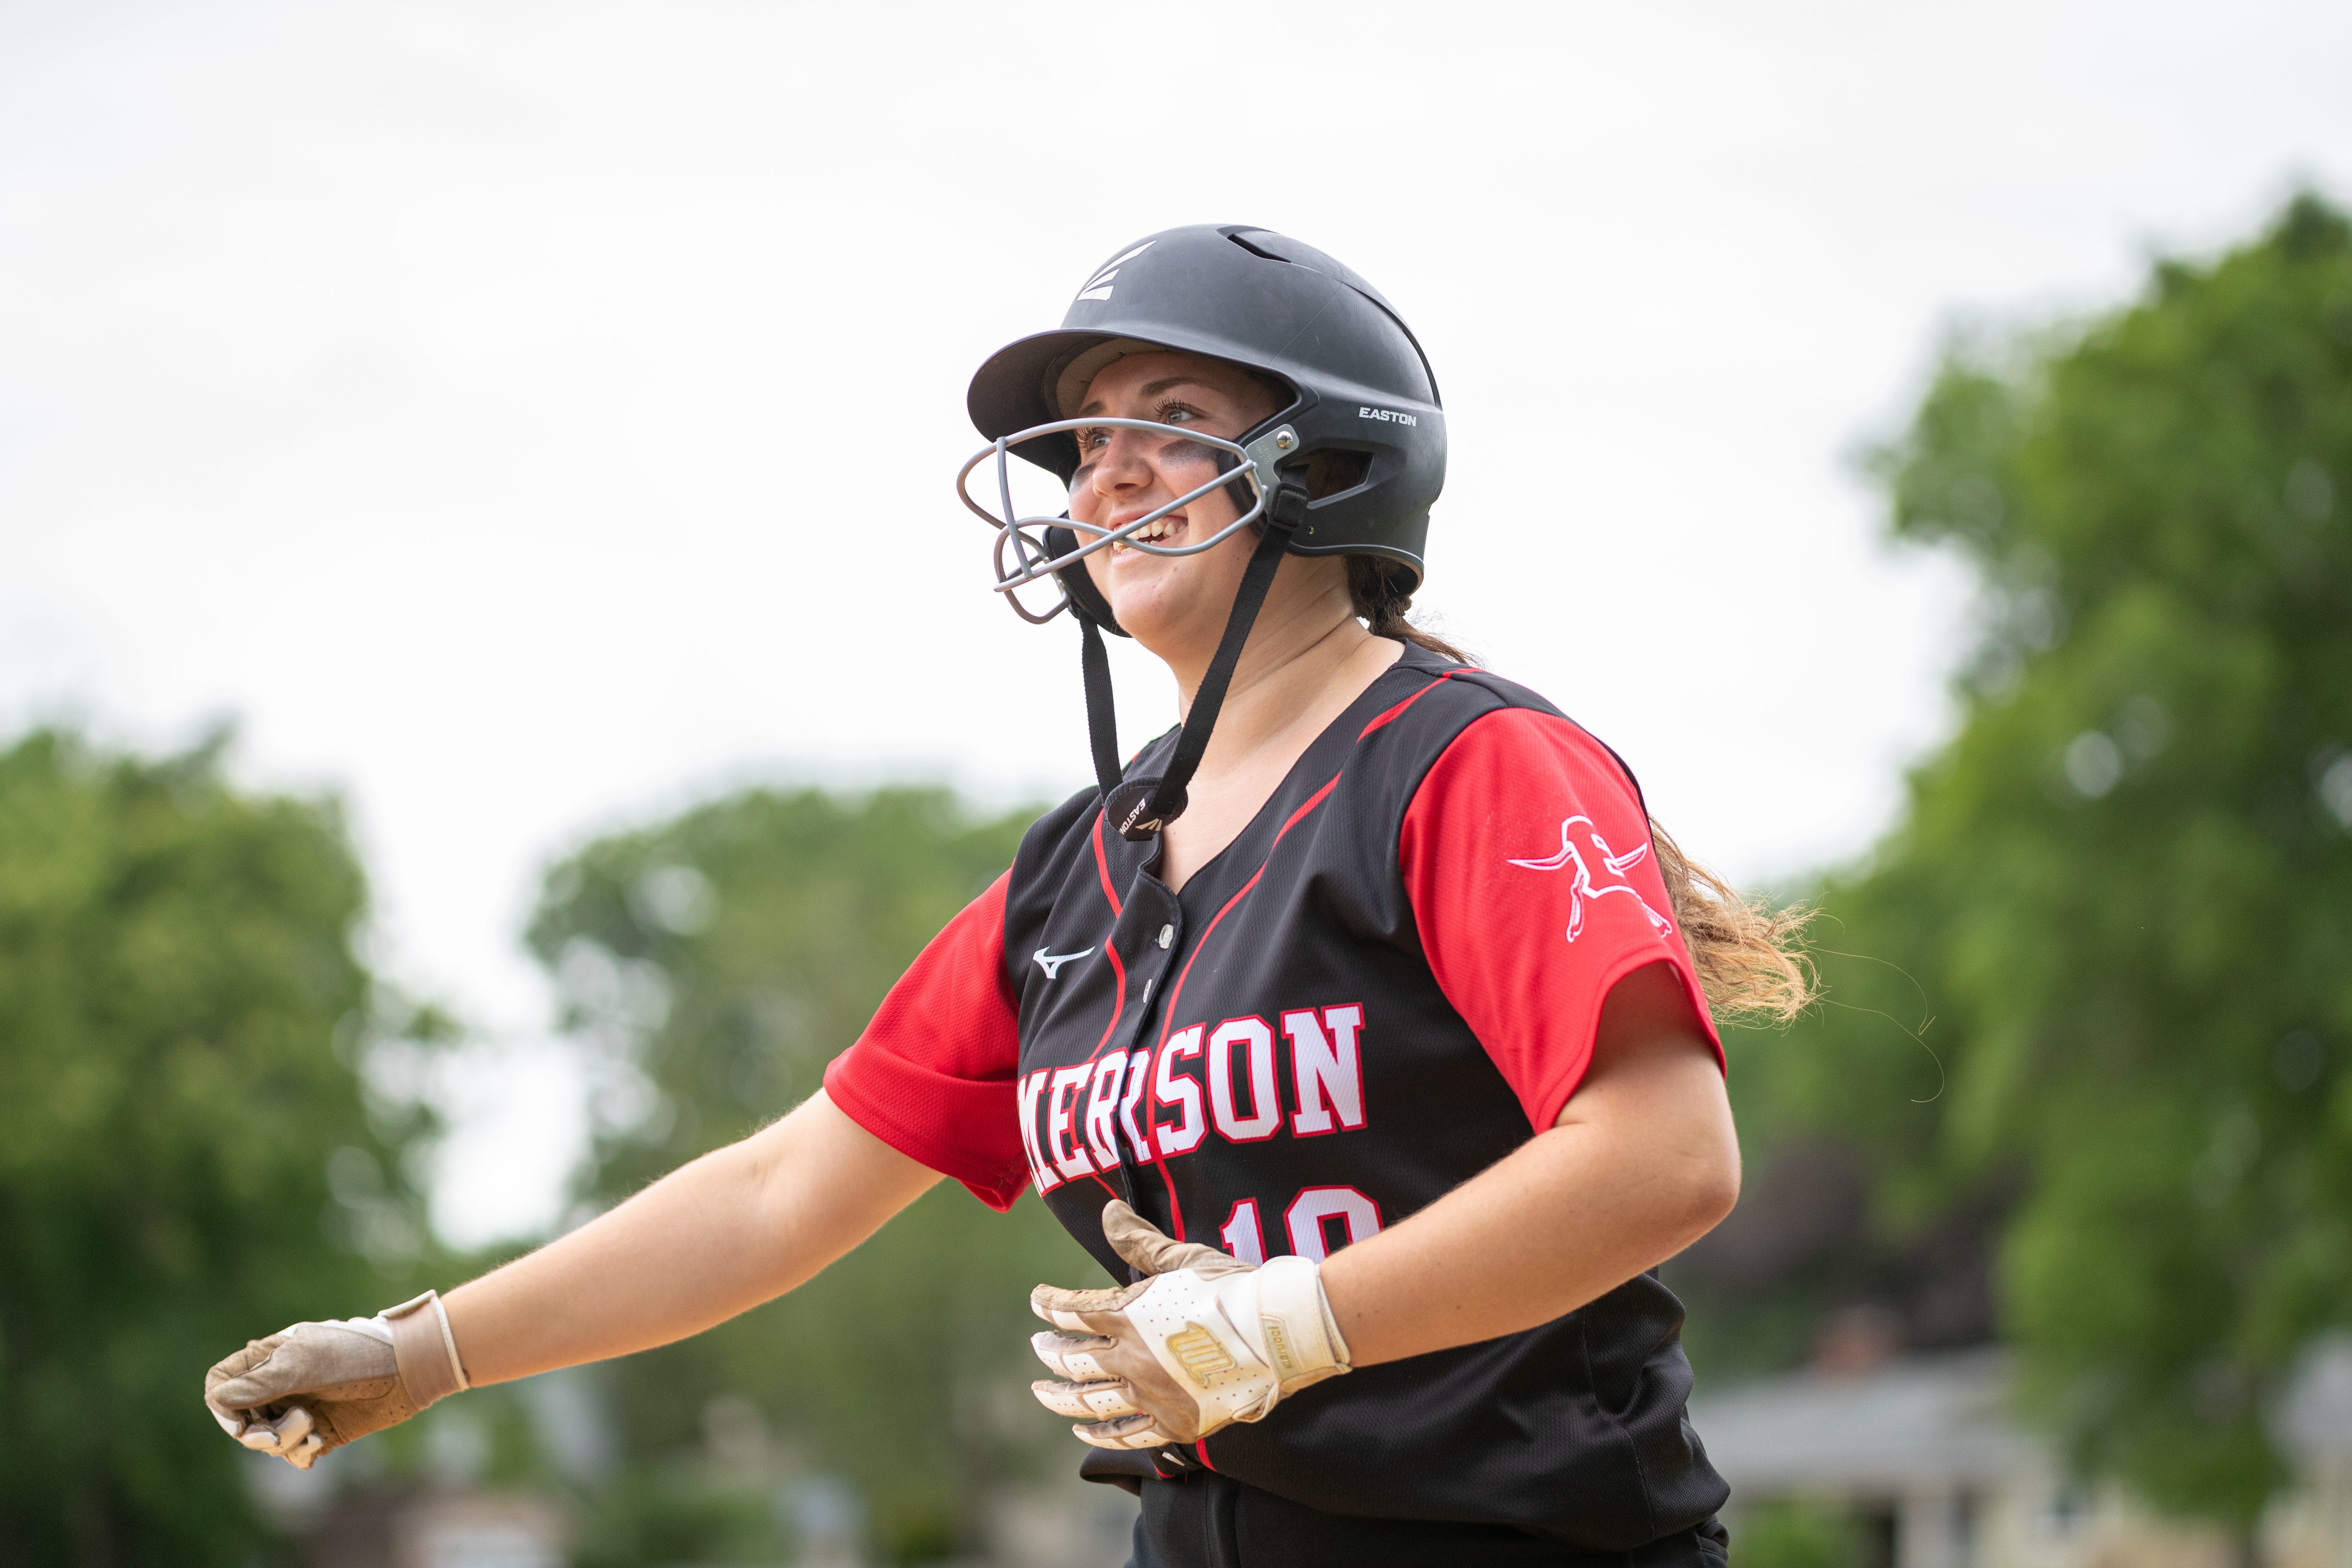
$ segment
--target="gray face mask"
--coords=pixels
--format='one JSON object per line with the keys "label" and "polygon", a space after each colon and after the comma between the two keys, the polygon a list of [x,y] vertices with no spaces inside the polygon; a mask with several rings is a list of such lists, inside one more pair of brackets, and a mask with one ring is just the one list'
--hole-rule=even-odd
{"label": "gray face mask", "polygon": [[[1205,552],[1265,517],[1277,462],[1297,447],[1297,436],[1287,424],[1265,431],[1248,445],[1152,421],[1108,416],[1043,423],[1006,435],[969,459],[957,473],[957,494],[965,506],[996,531],[992,554],[995,590],[1024,620],[1042,625],[1071,606],[1069,592],[1043,614],[1028,608],[1017,591],[1076,565],[1099,551],[1118,543],[1154,555],[1176,557]],[[1012,496],[1009,460],[1015,448],[1034,439],[1066,434],[1082,428],[1134,429],[1213,451],[1219,460],[1217,476],[1165,504],[1115,529],[1101,529],[1068,517],[1021,516]],[[1203,541],[1170,547],[1136,537],[1159,521],[1222,488],[1228,489],[1240,515]],[[968,486],[975,470],[993,458],[998,506],[992,509],[974,499]],[[1062,533],[1075,542],[1057,550],[1051,533]]]}

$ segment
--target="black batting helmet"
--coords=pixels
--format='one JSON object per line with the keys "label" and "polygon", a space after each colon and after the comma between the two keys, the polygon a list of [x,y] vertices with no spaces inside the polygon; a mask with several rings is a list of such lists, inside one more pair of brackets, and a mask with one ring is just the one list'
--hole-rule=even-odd
{"label": "black batting helmet", "polygon": [[[1124,247],[1089,274],[1058,329],[1017,340],[990,357],[972,378],[966,403],[976,427],[995,445],[967,464],[958,484],[966,504],[999,526],[999,592],[1055,574],[1087,633],[1089,710],[1097,773],[1106,796],[1134,795],[1116,826],[1140,838],[1181,810],[1183,791],[1279,553],[1376,556],[1402,567],[1408,593],[1423,579],[1429,510],[1442,490],[1445,464],[1445,426],[1435,379],[1417,340],[1379,290],[1327,254],[1269,230],[1233,224],[1168,229]],[[1158,511],[1079,545],[1075,531],[1045,519],[998,518],[973,502],[964,482],[981,462],[1012,452],[1070,482],[1080,461],[1070,426],[1087,385],[1101,368],[1125,354],[1167,349],[1228,361],[1287,389],[1290,398],[1275,415],[1231,442],[1209,438],[1223,452],[1243,516],[1233,528],[1256,522],[1265,533],[1166,777],[1119,784],[1114,737],[1106,734],[1109,703],[1096,628],[1122,631],[1079,558],[1148,526]],[[1323,453],[1352,455],[1344,489],[1310,499],[1294,476],[1304,460]],[[1128,540],[1150,553],[1192,553],[1218,541],[1170,549]],[[1044,524],[1043,547],[1024,528]],[[1013,542],[1015,564],[1005,564],[1005,542]]]}

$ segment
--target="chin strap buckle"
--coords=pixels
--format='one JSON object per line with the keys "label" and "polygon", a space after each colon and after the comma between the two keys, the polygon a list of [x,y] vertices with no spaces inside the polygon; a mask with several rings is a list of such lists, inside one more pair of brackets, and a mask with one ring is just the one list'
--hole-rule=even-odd
{"label": "chin strap buckle", "polygon": [[1166,823],[1181,815],[1188,803],[1183,787],[1178,786],[1172,805],[1160,811],[1152,811],[1154,798],[1162,783],[1162,777],[1151,776],[1123,782],[1111,790],[1106,799],[1105,817],[1126,840],[1144,842],[1162,830]]}
{"label": "chin strap buckle", "polygon": [[1272,527],[1279,529],[1286,536],[1295,531],[1304,520],[1309,498],[1304,488],[1293,481],[1285,481],[1278,488],[1268,509],[1268,519]]}

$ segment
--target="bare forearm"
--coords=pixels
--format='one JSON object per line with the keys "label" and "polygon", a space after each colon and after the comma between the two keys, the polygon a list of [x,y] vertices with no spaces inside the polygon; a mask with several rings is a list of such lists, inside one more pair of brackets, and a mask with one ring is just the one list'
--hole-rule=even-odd
{"label": "bare forearm", "polygon": [[548,1369],[619,1355],[684,1338],[789,1288],[781,1237],[760,1234],[762,1181],[756,1163],[737,1145],[705,1155],[576,1231],[450,1294],[445,1301],[469,1375],[477,1384],[506,1381]]}
{"label": "bare forearm", "polygon": [[1711,1181],[1675,1181],[1657,1173],[1634,1191],[1612,1179],[1612,1151],[1580,1128],[1549,1131],[1410,1221],[1331,1258],[1322,1269],[1327,1291],[1356,1365],[1373,1364],[1526,1330],[1571,1311],[1675,1255],[1721,1218],[1724,1189]]}
{"label": "bare forearm", "polygon": [[445,1301],[467,1374],[478,1385],[640,1351],[691,1335],[802,1284],[854,1247],[937,1178],[866,1134],[820,1094],[775,1126],[686,1165],[611,1211],[541,1249],[451,1292]]}
{"label": "bare forearm", "polygon": [[1695,1035],[1676,1034],[1599,1057],[1589,1087],[1580,1091],[1556,1126],[1412,1218],[1327,1260],[1321,1270],[1328,1299],[1357,1365],[1372,1364],[1523,1331],[1573,1310],[1678,1252],[1721,1220],[1738,1194],[1738,1146],[1711,1049]]}

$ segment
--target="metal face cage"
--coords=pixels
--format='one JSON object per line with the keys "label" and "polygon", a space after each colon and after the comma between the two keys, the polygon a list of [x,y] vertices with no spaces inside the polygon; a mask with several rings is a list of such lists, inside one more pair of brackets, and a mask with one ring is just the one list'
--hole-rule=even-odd
{"label": "metal face cage", "polygon": [[[1030,610],[1016,591],[1079,563],[1101,550],[1118,543],[1155,555],[1179,558],[1208,551],[1265,516],[1277,462],[1298,447],[1298,437],[1288,424],[1275,426],[1246,445],[1188,427],[1131,418],[1090,417],[1038,424],[1001,437],[966,461],[956,477],[957,494],[964,506],[996,530],[992,557],[996,590],[1024,620],[1044,625],[1070,606],[1067,592],[1043,615]],[[1082,428],[1134,428],[1213,448],[1223,456],[1216,477],[1145,515],[1113,529],[1099,528],[1068,517],[1019,516],[1012,496],[1008,461],[1013,448],[1035,438]],[[1139,541],[1134,535],[1174,511],[1235,482],[1246,482],[1255,499],[1235,520],[1204,541],[1172,547]],[[994,458],[1000,510],[992,510],[971,496],[968,482],[975,469]],[[1043,531],[1058,527],[1087,537],[1076,548],[1055,554]]]}

